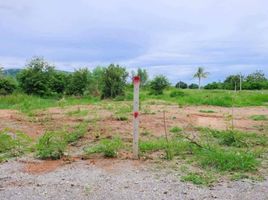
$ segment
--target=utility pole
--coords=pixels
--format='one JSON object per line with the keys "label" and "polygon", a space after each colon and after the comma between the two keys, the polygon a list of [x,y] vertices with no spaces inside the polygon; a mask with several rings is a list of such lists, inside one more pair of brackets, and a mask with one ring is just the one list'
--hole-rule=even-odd
{"label": "utility pole", "polygon": [[134,159],[138,159],[139,157],[139,150],[138,146],[139,136],[139,95],[140,77],[138,76],[134,76],[133,78],[134,90],[134,94],[133,111],[133,157]]}

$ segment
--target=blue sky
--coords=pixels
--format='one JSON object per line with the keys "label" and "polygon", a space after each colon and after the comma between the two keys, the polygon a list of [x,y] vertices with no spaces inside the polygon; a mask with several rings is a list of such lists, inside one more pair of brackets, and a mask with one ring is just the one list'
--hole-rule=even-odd
{"label": "blue sky", "polygon": [[90,69],[98,65],[107,65],[111,63],[117,63],[123,65],[130,71],[138,67],[146,68],[151,77],[158,74],[164,74],[174,83],[180,80],[188,82],[194,82],[192,75],[198,66],[204,66],[210,73],[209,77],[204,83],[214,81],[223,80],[225,76],[241,72],[247,74],[257,70],[263,70],[268,76],[268,0],[262,0],[134,0],[100,0],[96,1],[86,0],[0,0],[0,64],[6,68],[23,67],[34,56],[42,56],[47,60],[55,65],[59,69],[71,71],[77,68],[86,66]]}

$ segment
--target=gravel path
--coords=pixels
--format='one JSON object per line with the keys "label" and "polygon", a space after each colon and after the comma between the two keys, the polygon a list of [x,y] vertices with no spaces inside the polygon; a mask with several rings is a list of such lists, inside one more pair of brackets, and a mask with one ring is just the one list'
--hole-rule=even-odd
{"label": "gravel path", "polygon": [[0,165],[0,200],[45,200],[49,199],[64,200],[79,200],[89,199],[92,200],[128,200],[175,199],[190,199],[194,200],[205,199],[215,199],[264,200],[268,200],[268,181],[253,183],[249,181],[226,182],[220,183],[212,188],[200,187],[187,183],[181,182],[175,173],[168,173],[167,170],[152,170],[152,166],[147,164],[141,164],[134,161],[118,161],[110,166],[106,164],[113,161],[106,160],[105,163],[91,163],[88,161],[79,161],[59,167],[50,172],[39,174],[30,174],[22,171],[26,163],[15,161],[10,161]]}

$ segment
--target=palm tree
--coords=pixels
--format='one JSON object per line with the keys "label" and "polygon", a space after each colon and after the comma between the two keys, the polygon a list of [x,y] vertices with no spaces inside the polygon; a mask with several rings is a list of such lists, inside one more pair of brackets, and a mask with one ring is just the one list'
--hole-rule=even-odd
{"label": "palm tree", "polygon": [[196,74],[194,74],[194,78],[198,78],[199,82],[199,90],[201,86],[201,79],[203,78],[207,78],[207,77],[209,73],[210,72],[205,72],[204,68],[202,67],[198,67]]}

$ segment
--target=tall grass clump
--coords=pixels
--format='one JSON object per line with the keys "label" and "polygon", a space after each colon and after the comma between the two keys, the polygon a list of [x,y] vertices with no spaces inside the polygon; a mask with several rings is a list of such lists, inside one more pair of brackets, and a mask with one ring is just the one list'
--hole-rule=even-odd
{"label": "tall grass clump", "polygon": [[100,141],[100,143],[90,147],[86,148],[85,151],[87,155],[98,153],[103,153],[104,157],[113,158],[113,157],[117,157],[118,153],[119,150],[123,147],[123,143],[120,137],[115,137],[111,139],[104,139]]}
{"label": "tall grass clump", "polygon": [[54,159],[52,160],[60,159],[64,154],[65,150],[67,146],[67,143],[65,139],[64,134],[63,132],[47,132],[43,135],[42,135],[37,144],[36,147],[37,153],[36,151],[36,156],[41,159]]}
{"label": "tall grass clump", "polygon": [[12,133],[7,130],[2,130],[4,131],[0,131],[0,161],[3,161],[11,157],[16,157],[21,155],[25,153],[33,150],[32,145],[32,141],[30,137],[25,134],[20,132]]}
{"label": "tall grass clump", "polygon": [[75,142],[80,139],[86,134],[88,125],[87,122],[83,122],[81,123],[77,126],[76,126],[72,132],[68,133],[65,134],[65,139],[67,143],[71,143]]}

